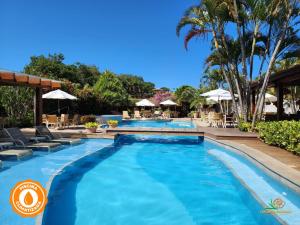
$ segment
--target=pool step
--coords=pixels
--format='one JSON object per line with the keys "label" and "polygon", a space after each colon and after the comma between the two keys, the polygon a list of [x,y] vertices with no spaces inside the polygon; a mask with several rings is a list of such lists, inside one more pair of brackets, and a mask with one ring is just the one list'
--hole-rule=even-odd
{"label": "pool step", "polygon": [[136,127],[132,128],[122,128],[116,127],[118,128],[107,128],[106,130],[106,134],[110,135],[115,134],[142,134],[163,135],[182,136],[204,136],[204,132],[199,130],[196,128],[140,128]]}

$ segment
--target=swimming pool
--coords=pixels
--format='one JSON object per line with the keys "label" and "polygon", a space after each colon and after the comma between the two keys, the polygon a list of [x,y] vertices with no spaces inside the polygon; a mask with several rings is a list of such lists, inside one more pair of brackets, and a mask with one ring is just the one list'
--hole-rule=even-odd
{"label": "swimming pool", "polygon": [[163,128],[195,128],[195,126],[193,122],[191,121],[173,121],[155,120],[122,120],[124,121],[120,122],[118,126],[121,127],[144,127]]}
{"label": "swimming pool", "polygon": [[63,169],[53,180],[49,194],[49,201],[43,217],[43,225],[81,225],[98,224],[113,225],[117,224],[142,225],[162,225],[237,224],[280,224],[273,215],[262,213],[263,208],[262,204],[266,205],[271,199],[280,198],[284,200],[290,213],[276,216],[282,221],[286,221],[290,224],[300,224],[300,196],[288,188],[267,175],[243,157],[209,141],[204,141],[196,137],[135,136],[121,136],[114,144],[81,159]]}

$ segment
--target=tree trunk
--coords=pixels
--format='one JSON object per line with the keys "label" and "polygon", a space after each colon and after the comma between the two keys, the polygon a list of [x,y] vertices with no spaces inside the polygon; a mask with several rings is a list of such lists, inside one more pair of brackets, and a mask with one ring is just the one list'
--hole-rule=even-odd
{"label": "tree trunk", "polygon": [[266,92],[267,87],[272,68],[274,65],[276,58],[278,52],[282,42],[286,34],[286,31],[288,26],[289,20],[291,16],[292,12],[292,8],[290,8],[289,12],[286,18],[282,31],[275,48],[272,54],[266,74],[264,80],[262,87],[259,94],[257,105],[255,108],[255,111],[253,117],[251,129],[253,130],[256,122],[257,114],[259,110],[259,107],[262,102],[264,96]]}
{"label": "tree trunk", "polygon": [[254,53],[256,44],[257,34],[259,30],[260,24],[259,22],[255,22],[255,27],[253,35],[252,47],[251,51],[250,60],[250,82],[252,82],[253,74],[253,69],[254,57]]}

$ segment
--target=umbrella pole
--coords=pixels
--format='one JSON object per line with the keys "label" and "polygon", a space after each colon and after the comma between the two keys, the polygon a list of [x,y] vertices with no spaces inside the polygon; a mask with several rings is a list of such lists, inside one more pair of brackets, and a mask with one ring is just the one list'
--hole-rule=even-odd
{"label": "umbrella pole", "polygon": [[59,98],[58,101],[58,113],[60,116],[60,109]]}

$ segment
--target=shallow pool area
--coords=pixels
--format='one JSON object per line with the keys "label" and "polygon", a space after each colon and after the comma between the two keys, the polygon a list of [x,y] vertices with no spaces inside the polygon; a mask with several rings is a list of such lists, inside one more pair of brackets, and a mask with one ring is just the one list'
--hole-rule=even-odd
{"label": "shallow pool area", "polygon": [[40,182],[45,187],[50,178],[66,164],[77,160],[85,155],[90,154],[112,144],[114,140],[102,139],[86,139],[82,144],[71,146],[65,146],[60,151],[48,153],[49,152],[34,152],[34,157],[23,161],[10,162],[6,161],[3,162],[3,167],[0,171],[0,225],[34,225],[36,218],[24,218],[18,215],[13,211],[9,201],[10,191],[16,183],[24,180],[31,179]]}
{"label": "shallow pool area", "polygon": [[[113,146],[107,147],[84,158],[65,168],[53,181],[49,195],[49,201],[43,219],[43,225],[63,224],[68,225],[102,224],[111,225],[117,224],[170,225],[227,224],[233,225],[238,224],[280,224],[280,220],[292,224],[299,224],[300,196],[296,193],[267,175],[247,160],[240,156],[208,141],[204,141],[196,137],[137,136],[121,136]],[[277,215],[278,221],[273,215],[263,213],[264,206],[271,200],[279,197],[286,202],[285,210],[290,213],[282,215]]]}
{"label": "shallow pool area", "polygon": [[191,121],[178,121],[156,120],[122,120],[124,121],[120,122],[118,126],[121,127],[144,127],[149,128],[147,127],[158,128],[194,128],[196,127],[194,123]]}

